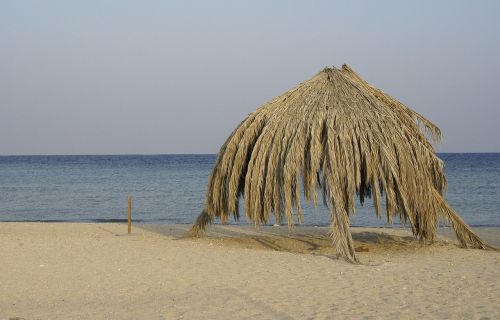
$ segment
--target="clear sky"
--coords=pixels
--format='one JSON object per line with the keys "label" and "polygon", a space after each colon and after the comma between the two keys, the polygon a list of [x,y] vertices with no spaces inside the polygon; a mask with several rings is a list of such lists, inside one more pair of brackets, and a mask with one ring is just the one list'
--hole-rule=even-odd
{"label": "clear sky", "polygon": [[368,81],[402,101],[437,124],[444,132],[444,140],[436,149],[445,152],[500,152],[500,1],[175,1],[0,1],[0,154],[110,154],[215,153],[235,126],[249,113],[266,101],[314,75],[324,67],[348,63]]}

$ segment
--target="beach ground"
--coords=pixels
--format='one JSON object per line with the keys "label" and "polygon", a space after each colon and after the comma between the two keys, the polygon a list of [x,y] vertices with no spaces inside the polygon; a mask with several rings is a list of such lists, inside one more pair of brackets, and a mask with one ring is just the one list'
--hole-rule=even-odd
{"label": "beach ground", "polygon": [[[500,319],[500,252],[460,249],[447,228],[440,230],[441,237],[431,245],[421,245],[407,230],[395,228],[351,228],[362,265],[354,265],[336,259],[326,227],[298,227],[291,232],[285,227],[265,227],[258,230],[242,226],[213,226],[207,235],[199,239],[183,238],[188,225],[134,225],[132,234],[128,236],[126,225],[117,223],[23,223],[6,222],[0,224],[0,319],[200,319],[339,319],[343,318],[388,319],[455,318],[478,319]],[[477,228],[477,232],[493,245],[500,246],[500,228]]]}

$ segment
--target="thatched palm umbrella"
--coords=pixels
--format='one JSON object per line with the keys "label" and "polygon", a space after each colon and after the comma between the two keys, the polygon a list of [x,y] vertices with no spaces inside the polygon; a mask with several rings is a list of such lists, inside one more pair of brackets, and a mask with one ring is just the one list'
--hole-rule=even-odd
{"label": "thatched palm umbrella", "polygon": [[365,198],[372,196],[377,216],[381,215],[381,196],[386,198],[385,214],[389,224],[395,215],[411,226],[413,233],[419,240],[434,240],[439,219],[451,222],[461,245],[471,248],[486,248],[487,244],[482,241],[442,198],[447,185],[443,170],[443,163],[436,155],[428,137],[438,141],[441,137],[440,130],[431,122],[390,96],[368,84],[346,64],[340,69],[327,67],[309,80],[263,105],[243,121],[233,132],[221,148],[209,179],[205,207],[191,230],[192,235],[198,235],[216,218],[226,221],[230,215],[239,218],[239,200],[243,195],[246,217],[257,225],[268,222],[272,214],[279,223],[285,218],[289,226],[302,222],[300,180],[305,199],[316,206],[318,201],[318,188],[322,189],[323,204],[329,207],[333,242],[339,255],[352,262],[358,262],[349,228],[349,215],[354,212],[356,195],[363,204]]}

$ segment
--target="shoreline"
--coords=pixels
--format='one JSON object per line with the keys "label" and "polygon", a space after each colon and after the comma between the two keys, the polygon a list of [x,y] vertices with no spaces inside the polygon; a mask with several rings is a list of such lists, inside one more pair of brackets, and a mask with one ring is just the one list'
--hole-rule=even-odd
{"label": "shoreline", "polygon": [[[286,234],[291,235],[298,230],[320,231],[324,233],[329,231],[329,226],[325,225],[313,225],[305,224],[297,225],[290,229],[285,225],[276,226],[271,224],[262,225],[257,227],[247,223],[230,223],[226,224],[216,223],[211,225],[212,228],[222,228],[226,227],[252,230],[258,233],[263,230],[275,232],[278,234]],[[164,235],[174,237],[183,237],[177,231],[169,235],[166,230],[180,229],[187,232],[193,224],[189,223],[148,222],[141,220],[132,220],[133,227],[137,227],[158,232]],[[6,223],[9,224],[23,223],[34,224],[98,224],[126,224],[128,219],[91,219],[89,220],[77,220],[73,221],[63,220],[0,220],[0,224]],[[491,226],[487,225],[475,226],[469,226],[484,240],[492,245],[500,248],[500,226]],[[359,229],[368,229],[379,230],[383,232],[387,230],[390,232],[394,230],[411,231],[409,226],[394,224],[395,225],[375,226],[351,225],[350,228],[354,232]],[[437,236],[443,238],[443,237],[452,242],[457,243],[454,231],[451,226],[439,226],[437,230]]]}
{"label": "shoreline", "polygon": [[[407,318],[499,318],[500,314],[497,304],[500,298],[500,252],[458,248],[455,239],[441,236],[433,245],[423,245],[412,239],[410,231],[399,228],[351,228],[356,246],[369,249],[358,253],[362,264],[354,265],[336,259],[326,227],[298,227],[290,233],[287,227],[263,227],[257,230],[252,227],[229,225],[210,227],[206,236],[196,239],[182,237],[190,225],[160,224],[133,224],[131,235],[127,235],[126,223],[66,223],[0,222],[0,319],[15,317],[27,319],[136,319],[205,318],[238,319],[259,318],[263,319],[372,317],[388,319]],[[495,242],[500,240],[500,228],[473,228],[482,237],[490,237]]]}
{"label": "shoreline", "polygon": [[[77,223],[103,224],[112,223],[127,223],[127,218],[97,218],[95,219],[77,219],[73,220],[55,219],[47,219],[43,220],[39,219],[13,220],[4,220],[0,219],[0,223]],[[157,220],[133,219],[133,223],[141,225],[192,225],[193,222],[186,223],[182,222],[173,222],[167,219],[163,220]],[[391,225],[368,225],[354,224],[350,225],[350,228],[374,228],[389,229],[410,228],[409,225],[395,223]],[[329,227],[329,224],[323,224],[304,223],[295,225],[296,228],[309,227],[321,227],[319,228]],[[229,222],[224,225],[247,227],[253,227],[251,223],[240,221],[242,222]],[[500,225],[496,225],[480,224],[482,225],[467,224],[472,228],[500,228]],[[269,223],[267,224],[260,225],[260,227],[271,227],[275,224]],[[442,229],[451,228],[451,226],[441,225],[437,229]],[[223,225],[221,222],[217,222],[211,225]],[[288,228],[286,224],[281,224],[280,227]]]}

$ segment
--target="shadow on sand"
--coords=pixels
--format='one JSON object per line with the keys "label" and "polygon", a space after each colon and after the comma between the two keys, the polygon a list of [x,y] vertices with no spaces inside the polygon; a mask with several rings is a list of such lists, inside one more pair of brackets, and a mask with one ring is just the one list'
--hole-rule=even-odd
{"label": "shadow on sand", "polygon": [[[138,227],[182,241],[199,241],[219,246],[279,251],[328,256],[335,256],[335,250],[332,246],[332,241],[329,235],[329,227],[314,227],[300,226],[290,230],[285,226],[278,227],[266,226],[255,228],[250,226],[232,225],[213,225],[208,228],[206,233],[200,238],[186,238],[185,236],[191,225],[171,225],[163,224],[149,225],[145,224]],[[409,253],[421,248],[424,244],[415,239],[408,230],[397,228],[362,228],[352,227],[352,233],[356,251],[361,252],[374,252],[379,253],[390,252]],[[432,246],[449,244],[448,240],[437,239]]]}

